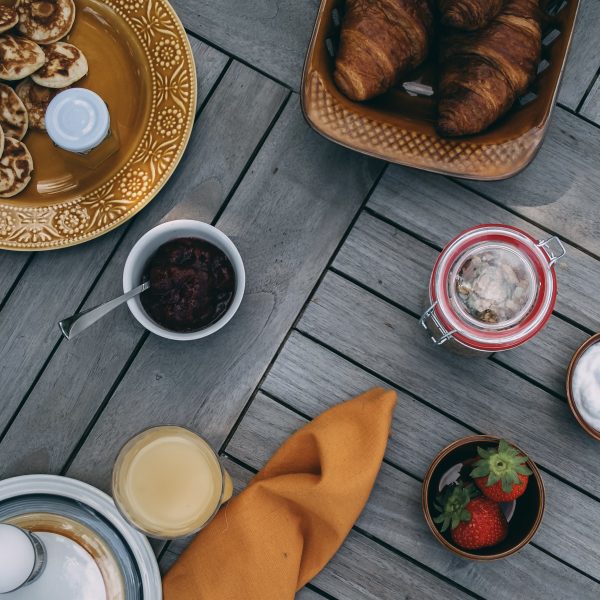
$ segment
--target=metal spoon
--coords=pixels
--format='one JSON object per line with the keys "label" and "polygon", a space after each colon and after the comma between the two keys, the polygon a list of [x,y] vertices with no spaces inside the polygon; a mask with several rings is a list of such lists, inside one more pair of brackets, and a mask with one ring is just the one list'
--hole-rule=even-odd
{"label": "metal spoon", "polygon": [[98,306],[76,314],[58,323],[59,328],[66,339],[70,340],[79,334],[120,305],[150,288],[150,282],[146,281],[141,285],[133,289],[127,293],[117,298]]}

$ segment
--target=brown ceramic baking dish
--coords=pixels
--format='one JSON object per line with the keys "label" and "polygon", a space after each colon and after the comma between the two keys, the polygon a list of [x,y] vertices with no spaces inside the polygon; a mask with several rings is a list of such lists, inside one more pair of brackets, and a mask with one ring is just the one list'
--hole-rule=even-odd
{"label": "brown ceramic baking dish", "polygon": [[528,92],[518,100],[512,110],[482,134],[452,139],[441,138],[435,131],[436,96],[412,95],[405,90],[433,89],[436,76],[435,62],[432,57],[397,88],[369,102],[357,103],[348,99],[337,89],[332,77],[334,60],[345,0],[322,0],[304,66],[301,94],[303,112],[310,125],[326,138],[357,151],[399,164],[458,177],[480,180],[498,180],[514,176],[530,163],[542,143],[556,97],[570,45],[580,0],[549,0],[548,23],[544,30],[544,44],[538,76]]}
{"label": "brown ceramic baking dish", "polygon": [[576,351],[571,360],[568,367],[566,381],[566,388],[568,401],[571,411],[580,425],[590,436],[599,441],[600,441],[600,432],[591,427],[582,417],[573,399],[572,386],[572,380],[575,368],[579,359],[585,351],[593,345],[600,342],[600,332],[591,337]]}
{"label": "brown ceramic baking dish", "polygon": [[[545,507],[545,491],[540,472],[532,460],[528,460],[527,465],[533,473],[524,494],[516,501],[514,512],[510,517],[508,537],[496,546],[479,550],[466,551],[455,545],[448,532],[443,535],[433,520],[435,515],[433,505],[439,492],[439,485],[445,473],[459,463],[464,463],[477,456],[477,446],[487,446],[499,443],[500,437],[485,435],[476,435],[457,440],[440,452],[429,467],[424,479],[422,489],[422,508],[427,524],[438,541],[453,553],[472,560],[483,561],[495,560],[512,555],[528,544],[536,532],[542,520]],[[508,442],[523,454],[528,455],[514,443]]]}

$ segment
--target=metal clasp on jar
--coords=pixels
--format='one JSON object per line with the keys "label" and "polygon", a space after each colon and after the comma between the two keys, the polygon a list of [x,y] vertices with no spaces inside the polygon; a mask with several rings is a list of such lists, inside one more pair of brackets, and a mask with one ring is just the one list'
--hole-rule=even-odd
{"label": "metal clasp on jar", "polygon": [[[420,319],[420,324],[430,335],[431,340],[438,346],[442,345],[453,337],[453,335],[459,330],[453,329],[455,330],[448,331],[442,324],[435,313],[438,303],[437,301],[427,309]],[[432,321],[441,337],[436,338],[435,332],[429,327],[428,322]]]}
{"label": "metal clasp on jar", "polygon": [[[538,247],[544,249],[548,255],[550,259],[549,268],[551,268],[560,260],[566,255],[566,250],[563,244],[559,238],[554,236],[542,241],[537,244]],[[555,254],[551,246],[553,243],[558,246],[558,254]]]}

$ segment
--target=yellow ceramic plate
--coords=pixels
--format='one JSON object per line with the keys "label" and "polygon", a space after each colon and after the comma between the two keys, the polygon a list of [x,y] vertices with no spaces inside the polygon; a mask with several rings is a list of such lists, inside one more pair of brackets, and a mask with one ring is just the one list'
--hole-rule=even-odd
{"label": "yellow ceramic plate", "polygon": [[[23,192],[11,199],[0,199],[0,248],[16,250],[47,250],[78,244],[99,236],[120,225],[144,207],[158,192],[170,177],[182,156],[190,136],[196,107],[196,76],[193,56],[183,27],[167,0],[76,0],[77,14],[75,25],[66,40],[81,48],[89,63],[89,74],[75,85],[96,91],[106,102],[111,114],[111,125],[118,150],[104,159],[98,156],[78,157],[55,147],[45,132],[30,130],[24,140],[34,158],[34,179]],[[13,2],[0,0],[3,5]]]}

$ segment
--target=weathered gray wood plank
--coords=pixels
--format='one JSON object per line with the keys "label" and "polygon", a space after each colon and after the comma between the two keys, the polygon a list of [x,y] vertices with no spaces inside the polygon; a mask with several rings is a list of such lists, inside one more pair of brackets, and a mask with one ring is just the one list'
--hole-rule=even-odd
{"label": "weathered gray wood plank", "polygon": [[[429,280],[438,252],[432,248],[393,226],[367,214],[363,214],[358,220],[333,264],[337,270],[377,292],[415,314],[420,315],[425,308]],[[570,358],[582,342],[588,337],[586,333],[556,316],[552,316],[546,328],[531,341],[516,350],[496,354],[496,360],[513,368],[559,394],[565,396],[565,374]],[[430,219],[431,226],[435,228],[435,221]]]}
{"label": "weathered gray wood plank", "polygon": [[[548,589],[552,589],[557,597],[582,596],[591,598],[600,591],[600,585],[570,570],[533,547],[526,548],[515,557],[473,571],[456,569],[456,564],[461,562],[440,546],[430,533],[422,516],[420,482],[384,463],[368,504],[356,525],[362,529],[478,594],[488,598],[512,600],[524,589],[533,590],[532,597],[547,598]],[[304,425],[306,421],[286,408],[259,394],[254,401],[228,446],[227,451],[256,469],[260,469],[276,449],[292,433]],[[514,577],[515,572],[519,572],[519,577]]]}
{"label": "weathered gray wood plank", "polygon": [[489,360],[475,360],[457,356],[446,350],[433,347],[425,332],[421,331],[415,318],[392,306],[334,274],[328,274],[299,322],[299,329],[322,340],[327,344],[415,394],[480,431],[499,435],[515,441],[531,454],[532,458],[561,476],[596,495],[600,485],[600,475],[597,471],[597,445],[579,426],[571,415],[567,404]]}
{"label": "weathered gray wood plank", "polygon": [[229,59],[226,55],[192,36],[187,35],[194,56],[198,83],[198,107],[204,102],[223,70],[226,66]]}
{"label": "weathered gray wood plank", "polygon": [[235,0],[222,0],[218,3],[210,0],[174,0],[172,3],[185,26],[192,31],[220,48],[240,58],[297,90],[299,86],[305,53],[313,26],[319,2],[315,0],[296,2],[289,0],[258,0],[242,3]]}
{"label": "weathered gray wood plank", "polygon": [[[311,418],[330,407],[375,386],[387,386],[381,380],[301,335],[294,333],[287,342],[264,382],[262,388],[288,405]],[[548,473],[543,474],[547,494],[545,520],[535,539],[536,544],[567,562],[595,577],[600,567],[600,548],[597,543],[598,530],[590,516],[600,513],[600,506],[598,502],[582,494]],[[433,458],[442,447],[473,432],[442,414],[398,391],[398,403],[386,457],[416,478],[421,479]],[[251,439],[245,440],[245,419],[236,433],[237,443],[247,451],[254,446]],[[272,426],[275,432],[283,426],[280,421]],[[269,450],[264,450],[256,456],[264,459]]]}
{"label": "weathered gray wood plank", "polygon": [[524,172],[508,180],[497,182],[466,182],[467,186],[485,194],[504,206],[529,219],[599,256],[600,252],[600,221],[597,217],[597,198],[600,192],[600,174],[597,169],[597,157],[600,153],[600,134],[599,129],[559,107],[555,111],[544,143],[537,157]]}
{"label": "weathered gray wood plank", "polygon": [[[174,207],[179,216],[188,216],[211,222],[237,180],[285,98],[285,90],[273,82],[239,63],[233,63],[207,105],[193,133],[189,148],[175,175],[163,192],[136,220],[87,302],[87,306],[93,306],[122,293],[122,271],[128,252],[143,233],[155,225]],[[3,475],[29,472],[57,472],[61,469],[110,389],[117,376],[143,335],[143,330],[131,316],[126,307],[122,307],[72,342],[62,343],[6,437],[0,445],[1,471]],[[50,306],[61,313],[57,317],[64,317],[69,311],[56,300]],[[83,265],[83,270],[95,262],[92,255]],[[59,318],[53,318],[48,326],[58,333],[55,323]],[[80,249],[72,260],[82,262]],[[49,278],[38,273],[40,285]],[[35,269],[25,294],[35,281]],[[41,310],[43,319],[49,318]]]}
{"label": "weathered gray wood plank", "polygon": [[600,124],[600,77],[598,77],[593,86],[581,109],[580,114],[599,124]]}
{"label": "weathered gray wood plank", "polygon": [[106,489],[112,464],[121,441],[147,425],[166,422],[182,423],[200,431],[217,447],[222,442],[269,364],[383,166],[381,163],[347,151],[322,139],[309,129],[301,115],[298,98],[293,96],[217,224],[235,241],[246,264],[247,276],[246,296],[238,314],[229,326],[205,342],[181,344],[150,337],[136,358],[75,460],[68,473]]}
{"label": "weathered gray wood plank", "polygon": [[[438,176],[392,166],[387,171],[374,192],[369,205],[376,212],[440,249],[459,233],[467,228],[484,223],[502,223],[523,229],[538,239],[550,237],[549,233],[525,221],[517,216],[453,182]],[[567,246],[568,256],[559,263],[557,271],[559,290],[556,311],[592,330],[600,330],[600,306],[597,301],[596,289],[600,289],[600,270],[598,261],[573,247]]]}
{"label": "weathered gray wood plank", "polygon": [[558,101],[572,109],[576,109],[593,79],[600,64],[600,56],[597,50],[598,39],[597,34],[600,28],[600,3],[596,0],[581,0],[580,8],[568,61],[566,66]]}

